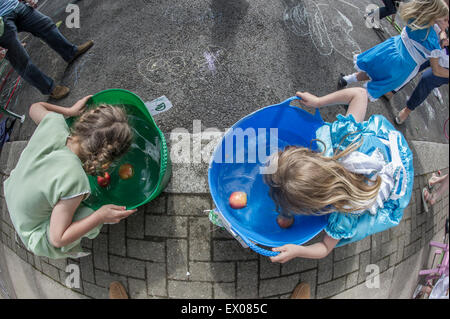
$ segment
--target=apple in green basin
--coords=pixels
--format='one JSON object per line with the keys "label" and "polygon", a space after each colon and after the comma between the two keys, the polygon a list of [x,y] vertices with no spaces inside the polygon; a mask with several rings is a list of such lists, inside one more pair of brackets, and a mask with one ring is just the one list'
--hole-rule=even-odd
{"label": "apple in green basin", "polygon": [[134,174],[134,170],[132,165],[127,163],[120,166],[119,171],[118,173],[121,179],[126,180],[131,178]]}
{"label": "apple in green basin", "polygon": [[105,172],[103,176],[97,176],[97,182],[100,187],[107,187],[110,183],[110,176],[108,172]]}

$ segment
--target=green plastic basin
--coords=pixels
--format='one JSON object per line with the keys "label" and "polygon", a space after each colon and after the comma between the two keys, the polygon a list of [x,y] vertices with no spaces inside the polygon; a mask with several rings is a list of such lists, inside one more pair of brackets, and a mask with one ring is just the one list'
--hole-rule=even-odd
{"label": "green plastic basin", "polygon": [[[83,203],[95,210],[106,204],[113,204],[127,207],[127,209],[133,209],[143,205],[154,199],[162,192],[169,182],[171,174],[171,163],[165,137],[148,111],[143,101],[135,94],[129,91],[121,89],[109,89],[100,92],[91,97],[86,104],[86,108],[92,108],[102,104],[109,104],[125,108],[134,136],[131,148],[121,159],[111,165],[108,171],[111,177],[111,183],[106,187],[102,187],[97,184],[97,176],[88,176],[91,189],[91,194]],[[118,172],[122,164],[132,164],[134,173],[132,177],[125,180],[120,178]],[[70,118],[66,120],[70,128],[76,118]]]}

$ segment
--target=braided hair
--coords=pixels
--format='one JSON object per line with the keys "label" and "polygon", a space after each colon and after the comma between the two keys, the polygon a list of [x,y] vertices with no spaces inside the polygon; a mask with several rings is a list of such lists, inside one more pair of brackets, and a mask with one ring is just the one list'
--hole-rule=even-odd
{"label": "braided hair", "polygon": [[79,157],[83,164],[83,167],[87,174],[92,175],[97,175],[105,171],[108,165],[122,156],[127,152],[132,142],[132,131],[128,121],[126,113],[123,108],[117,106],[107,105],[101,105],[95,108],[87,110],[81,115],[73,125],[71,135],[78,139],[80,147],[79,152]]}

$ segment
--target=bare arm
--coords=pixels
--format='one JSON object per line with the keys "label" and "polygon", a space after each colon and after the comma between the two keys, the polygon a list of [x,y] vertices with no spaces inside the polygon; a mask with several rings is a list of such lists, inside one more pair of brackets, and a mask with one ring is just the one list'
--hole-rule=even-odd
{"label": "bare arm", "polygon": [[86,103],[92,95],[89,95],[76,102],[72,107],[63,107],[44,102],[39,102],[32,104],[29,110],[29,114],[32,120],[33,120],[37,126],[41,121],[47,114],[51,112],[55,112],[63,115],[68,117],[71,116],[76,116],[80,114],[84,108]]}
{"label": "bare arm", "polygon": [[318,97],[311,94],[307,92],[297,92],[296,95],[302,99],[300,103],[305,105],[305,106],[317,108],[341,104],[346,104],[350,107],[348,107],[347,115],[352,115],[358,123],[364,121],[367,109],[368,99],[366,90],[362,88],[346,88],[348,89],[340,90],[322,97]]}
{"label": "bare arm", "polygon": [[50,221],[49,239],[52,245],[59,248],[67,245],[75,241],[83,236],[96,227],[106,222],[111,223],[116,223],[134,213],[137,210],[126,210],[125,207],[113,205],[107,205],[103,206],[89,216],[77,221],[73,222],[73,217],[75,212],[83,199],[83,194],[74,198],[65,200],[60,200],[53,209]]}
{"label": "bare arm", "polygon": [[439,58],[431,58],[430,61],[431,66],[433,74],[434,75],[438,77],[447,78],[449,78],[449,69],[447,69],[439,65]]}
{"label": "bare arm", "polygon": [[272,249],[281,253],[277,256],[270,258],[272,262],[284,263],[294,258],[299,258],[320,259],[325,258],[335,247],[339,241],[325,234],[322,242],[316,243],[308,246],[292,245],[291,244],[276,248]]}

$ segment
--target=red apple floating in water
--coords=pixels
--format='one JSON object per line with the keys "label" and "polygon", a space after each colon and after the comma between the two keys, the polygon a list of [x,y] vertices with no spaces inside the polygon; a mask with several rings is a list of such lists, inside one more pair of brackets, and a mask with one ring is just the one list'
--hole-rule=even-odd
{"label": "red apple floating in water", "polygon": [[104,176],[97,176],[97,182],[100,187],[107,187],[110,183],[110,176],[108,172],[106,172],[105,171]]}
{"label": "red apple floating in water", "polygon": [[127,163],[120,166],[119,171],[118,173],[121,179],[126,180],[131,178],[134,174],[133,166],[132,165]]}
{"label": "red apple floating in water", "polygon": [[247,194],[244,192],[233,192],[230,197],[229,199],[229,203],[232,208],[235,209],[241,209],[247,206]]}
{"label": "red apple floating in water", "polygon": [[292,226],[295,220],[293,216],[287,217],[283,215],[279,214],[276,220],[279,227],[284,229],[288,228]]}

